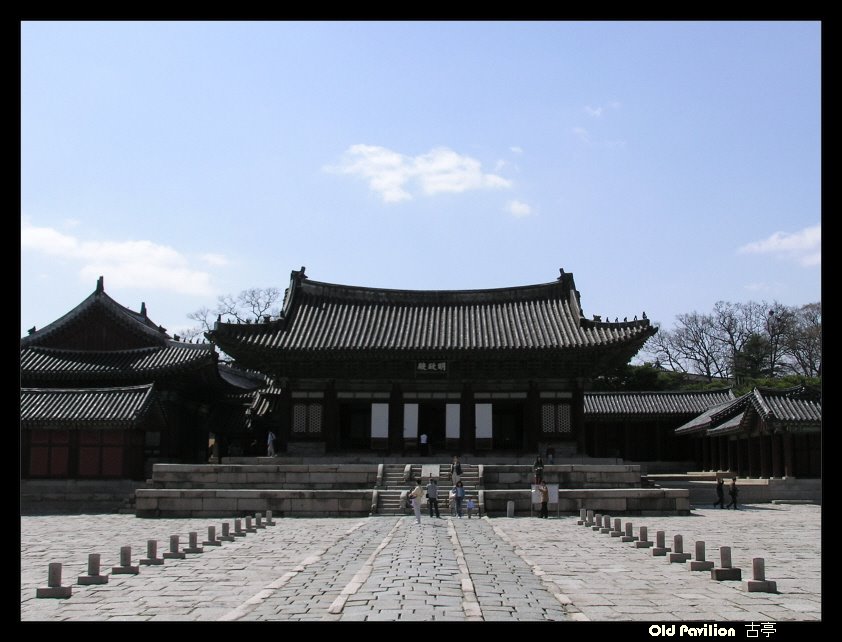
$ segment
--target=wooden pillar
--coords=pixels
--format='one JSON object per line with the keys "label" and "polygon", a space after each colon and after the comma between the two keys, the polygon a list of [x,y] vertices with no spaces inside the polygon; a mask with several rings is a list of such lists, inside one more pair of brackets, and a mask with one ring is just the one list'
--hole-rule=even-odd
{"label": "wooden pillar", "polygon": [[403,392],[400,383],[393,383],[388,402],[389,406],[388,411],[388,451],[391,453],[402,453],[404,450],[403,424],[404,420]]}
{"label": "wooden pillar", "polygon": [[696,470],[702,470],[702,445],[704,437],[702,436],[693,436],[693,451]]}
{"label": "wooden pillar", "polygon": [[747,435],[746,443],[748,456],[748,477],[759,477],[759,467],[758,462],[759,456],[758,449],[757,438],[750,435]]}
{"label": "wooden pillar", "polygon": [[774,433],[770,435],[771,443],[771,476],[777,478],[781,478],[783,469],[782,462],[782,458],[781,437],[780,433]]}
{"label": "wooden pillar", "polygon": [[338,408],[338,399],[336,394],[335,381],[331,379],[325,387],[323,401],[323,420],[322,427],[326,453],[327,452],[339,451],[340,447],[339,413]]}
{"label": "wooden pillar", "polygon": [[[278,419],[276,437],[276,451],[287,451],[291,435],[292,415],[292,408],[291,385],[283,385],[278,403],[277,410]],[[263,441],[265,445],[265,434]]]}
{"label": "wooden pillar", "polygon": [[782,434],[783,447],[784,475],[787,477],[795,477],[793,450],[793,434],[786,432]]}
{"label": "wooden pillar", "polygon": [[744,471],[745,471],[744,462],[744,448],[741,439],[738,434],[734,440],[734,445],[736,466],[732,472],[736,472],[739,477],[745,476]]}
{"label": "wooden pillar", "polygon": [[724,439],[728,450],[728,464],[724,469],[733,473],[737,472],[737,452],[736,441],[725,435]]}
{"label": "wooden pillar", "polygon": [[473,390],[470,383],[464,383],[462,389],[460,401],[460,451],[463,453],[474,453],[476,446],[476,425],[475,404]]}
{"label": "wooden pillar", "polygon": [[760,472],[759,476],[762,478],[767,478],[770,476],[769,445],[770,438],[762,433],[757,436],[757,443],[759,452],[760,468]]}
{"label": "wooden pillar", "polygon": [[577,442],[577,447],[580,452],[585,453],[584,389],[582,382],[576,382],[572,392],[571,407],[571,419],[573,434]]}
{"label": "wooden pillar", "polygon": [[710,469],[709,465],[710,457],[710,444],[711,438],[706,436],[703,438],[702,449],[702,471],[706,471]]}

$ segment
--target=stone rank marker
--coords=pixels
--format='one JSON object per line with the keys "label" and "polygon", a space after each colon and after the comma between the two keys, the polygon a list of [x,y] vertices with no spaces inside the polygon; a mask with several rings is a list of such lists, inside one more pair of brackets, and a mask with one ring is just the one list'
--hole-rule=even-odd
{"label": "stone rank marker", "polygon": [[633,526],[632,522],[625,522],[625,534],[621,538],[621,542],[626,543],[635,541],[639,538],[633,535]]}
{"label": "stone rank marker", "polygon": [[679,534],[674,536],[674,552],[670,553],[668,557],[670,563],[683,563],[689,560],[692,554],[683,552],[683,536]]}
{"label": "stone rank marker", "polygon": [[147,558],[143,558],[139,561],[141,565],[160,565],[164,564],[164,559],[157,556],[157,540],[147,540]]}
{"label": "stone rank marker", "polygon": [[188,547],[184,549],[184,553],[199,554],[204,552],[202,547],[198,545],[198,537],[197,532],[189,532],[189,536]]}
{"label": "stone rank marker", "polygon": [[621,518],[615,518],[614,523],[613,530],[610,531],[610,535],[613,539],[613,537],[622,537],[623,533],[621,526]]}
{"label": "stone rank marker", "polygon": [[731,556],[731,547],[724,546],[720,548],[721,567],[712,569],[711,571],[711,579],[718,581],[741,581],[741,568],[732,567]]}
{"label": "stone rank marker", "polygon": [[255,516],[255,525],[254,525],[256,529],[263,529],[266,527],[262,520],[262,513],[257,512]]}
{"label": "stone rank marker", "polygon": [[602,522],[602,526],[599,530],[599,534],[609,534],[611,531],[611,523],[610,525],[611,519],[609,515],[604,515]]}
{"label": "stone rank marker", "polygon": [[48,564],[48,587],[36,589],[36,598],[69,598],[72,594],[72,586],[61,586],[62,564],[57,562]]}
{"label": "stone rank marker", "polygon": [[577,520],[577,525],[585,525],[586,519],[586,513],[587,515],[586,509],[582,508],[581,510],[580,508],[580,514],[578,522]]}
{"label": "stone rank marker", "polygon": [[765,579],[765,563],[764,558],[753,558],[752,563],[752,579],[743,582],[744,589],[749,592],[760,592],[777,593],[776,582]]}
{"label": "stone rank marker", "polygon": [[706,561],[705,554],[705,541],[695,541],[695,560],[690,561],[690,571],[708,571],[714,568],[714,561]]}
{"label": "stone rank marker", "polygon": [[222,534],[219,538],[220,541],[225,542],[231,542],[235,541],[235,537],[230,534],[230,525],[227,521],[222,524]]}
{"label": "stone rank marker", "polygon": [[215,526],[208,526],[208,540],[203,542],[203,546],[222,546],[222,541],[220,537],[219,540],[216,536],[216,530]]}
{"label": "stone rank marker", "polygon": [[635,542],[635,548],[648,548],[653,546],[653,542],[648,539],[648,527],[642,525],[639,530],[639,534],[640,540]]}
{"label": "stone rank marker", "polygon": [[170,550],[162,554],[165,559],[185,559],[187,555],[183,552],[179,551],[179,535],[170,535]]}
{"label": "stone rank marker", "polygon": [[600,514],[596,514],[595,517],[595,521],[593,526],[591,526],[592,530],[597,532],[600,531],[602,523],[602,515]]}
{"label": "stone rank marker", "polygon": [[96,553],[93,553],[88,555],[88,574],[77,577],[77,583],[81,585],[87,585],[104,584],[108,582],[108,576],[102,575],[100,573],[100,554]]}
{"label": "stone rank marker", "polygon": [[112,567],[112,574],[139,574],[139,566],[131,566],[131,546],[124,546],[120,548],[120,566]]}
{"label": "stone rank marker", "polygon": [[266,513],[266,525],[269,526],[273,526],[277,523],[273,520],[273,511],[271,510],[267,510]]}
{"label": "stone rank marker", "polygon": [[234,522],[234,534],[233,532],[234,537],[244,537],[248,534],[242,529],[242,523],[240,519],[235,519]]}
{"label": "stone rank marker", "polygon": [[652,548],[652,556],[665,556],[671,549],[665,546],[665,531],[656,531],[656,542],[655,547]]}

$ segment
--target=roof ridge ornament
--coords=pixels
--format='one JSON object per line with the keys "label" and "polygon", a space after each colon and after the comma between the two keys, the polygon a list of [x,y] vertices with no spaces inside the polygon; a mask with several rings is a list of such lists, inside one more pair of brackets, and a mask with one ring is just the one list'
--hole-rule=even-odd
{"label": "roof ridge ornament", "polygon": [[104,278],[103,276],[99,276],[96,287],[96,293],[104,293]]}

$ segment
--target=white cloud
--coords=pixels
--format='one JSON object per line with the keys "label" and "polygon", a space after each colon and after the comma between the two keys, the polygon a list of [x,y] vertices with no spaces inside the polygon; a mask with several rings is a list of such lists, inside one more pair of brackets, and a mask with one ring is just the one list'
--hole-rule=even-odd
{"label": "white cloud", "polygon": [[606,109],[618,110],[621,106],[621,103],[617,101],[611,101],[605,106],[595,106],[595,107],[588,105],[584,106],[583,110],[590,116],[595,118],[599,118],[602,116]]}
{"label": "white cloud", "polygon": [[589,134],[585,128],[579,127],[573,127],[572,131],[582,142],[587,143],[591,142]]}
{"label": "white cloud", "polygon": [[517,146],[510,146],[510,151],[516,154],[523,154],[523,150],[521,147]]}
{"label": "white cloud", "polygon": [[220,267],[229,265],[230,263],[229,259],[225,256],[221,254],[211,253],[205,253],[200,256],[201,260],[202,260],[209,265],[214,266],[218,266]]}
{"label": "white cloud", "polygon": [[33,226],[25,219],[21,221],[21,249],[82,263],[78,273],[84,280],[92,280],[101,275],[107,276],[108,282],[118,287],[130,287],[168,291],[184,294],[206,296],[214,294],[209,273],[191,268],[186,258],[173,248],[144,240],[136,241],[84,241],[51,228]]}
{"label": "white cloud", "polygon": [[608,140],[596,141],[592,139],[590,133],[585,128],[579,127],[575,127],[570,131],[583,143],[590,146],[605,148],[618,148],[626,146],[626,141],[622,140]]}
{"label": "white cloud", "polygon": [[507,211],[514,216],[520,218],[528,216],[532,213],[532,208],[526,203],[516,200],[510,200],[506,206],[506,211]]}
{"label": "white cloud", "polygon": [[435,148],[424,154],[412,157],[378,146],[358,144],[347,149],[339,166],[325,168],[329,171],[358,176],[368,181],[370,189],[378,193],[385,203],[391,203],[409,200],[419,193],[430,196],[442,193],[459,193],[470,190],[479,189],[509,188],[512,182],[498,175],[483,172],[479,161],[469,156],[460,154],[446,147]]}
{"label": "white cloud", "polygon": [[794,233],[776,232],[767,238],[744,245],[738,249],[738,253],[770,254],[779,258],[794,260],[804,267],[817,266],[821,264],[821,224],[808,227]]}

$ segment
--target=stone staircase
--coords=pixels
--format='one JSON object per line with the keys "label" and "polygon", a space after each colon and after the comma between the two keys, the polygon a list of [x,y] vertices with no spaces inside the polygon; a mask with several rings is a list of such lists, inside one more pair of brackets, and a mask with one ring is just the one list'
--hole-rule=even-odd
{"label": "stone staircase", "polygon": [[[430,471],[431,464],[385,464],[383,473],[382,486],[378,491],[378,499],[377,514],[384,515],[398,515],[409,514],[411,510],[408,504],[401,499],[402,494],[414,487],[414,480],[419,477],[425,487],[429,478],[423,474]],[[438,485],[438,495],[440,511],[447,514],[452,511],[455,515],[455,505],[451,508],[449,500],[449,493],[452,487],[450,471],[450,464],[438,464],[436,473],[432,473],[437,477]],[[461,479],[466,493],[465,498],[472,497],[479,505],[479,495],[482,485],[479,475],[479,466],[462,464],[463,473]]]}

